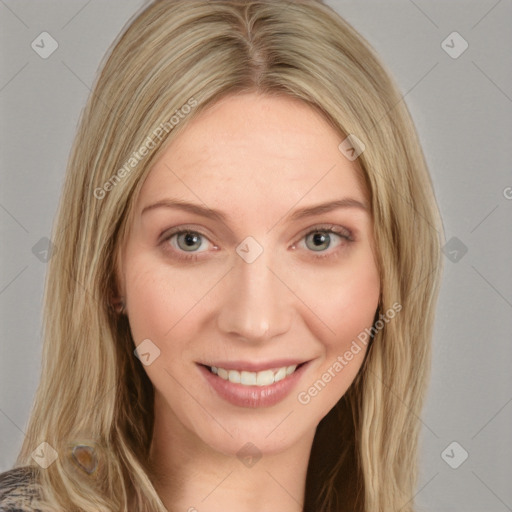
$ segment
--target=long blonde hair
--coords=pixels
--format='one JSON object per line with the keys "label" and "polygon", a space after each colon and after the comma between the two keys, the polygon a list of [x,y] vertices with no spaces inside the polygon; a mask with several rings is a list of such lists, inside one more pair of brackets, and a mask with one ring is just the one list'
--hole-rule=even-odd
{"label": "long blonde hair", "polygon": [[[148,172],[163,149],[200,112],[225,95],[250,92],[293,96],[317,108],[340,134],[340,142],[351,133],[363,142],[366,150],[357,159],[371,201],[376,252],[381,279],[380,312],[399,302],[402,311],[374,335],[363,365],[353,385],[318,427],[308,469],[304,510],[331,511],[412,512],[416,481],[419,420],[429,372],[431,337],[441,269],[442,227],[429,175],[410,115],[400,93],[366,41],[330,8],[318,0],[159,0],[146,5],[127,25],[108,53],[82,116],[70,158],[52,238],[56,248],[48,267],[44,301],[44,338],[42,375],[17,465],[37,468],[41,499],[33,503],[43,512],[58,510],[97,512],[166,511],[154,488],[147,463],[153,427],[153,387],[134,353],[127,317],[117,315],[108,304],[116,288],[115,264],[131,218],[133,205]],[[195,103],[144,157],[133,163],[133,155],[192,99]],[[70,455],[75,445],[93,446],[98,456],[98,467],[90,474],[75,466]],[[30,454],[44,441],[57,451],[59,458],[44,471],[35,464]]]}

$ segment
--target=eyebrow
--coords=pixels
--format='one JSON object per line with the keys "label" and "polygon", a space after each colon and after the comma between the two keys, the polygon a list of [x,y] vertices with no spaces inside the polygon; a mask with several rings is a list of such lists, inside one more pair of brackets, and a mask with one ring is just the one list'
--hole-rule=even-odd
{"label": "eyebrow", "polygon": [[[206,218],[217,220],[226,224],[228,218],[226,214],[220,211],[196,204],[177,199],[165,199],[145,207],[140,214],[143,215],[147,212],[159,208],[167,208],[183,210]],[[368,206],[364,202],[351,198],[345,198],[307,207],[297,210],[290,216],[290,220],[295,221],[305,218],[321,214],[330,212],[337,209],[344,208],[356,208],[368,211]]]}

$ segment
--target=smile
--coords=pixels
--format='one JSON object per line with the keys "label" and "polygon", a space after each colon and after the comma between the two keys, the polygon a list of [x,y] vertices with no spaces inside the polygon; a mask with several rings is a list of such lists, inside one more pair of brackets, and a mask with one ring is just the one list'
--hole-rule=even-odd
{"label": "smile", "polygon": [[229,370],[219,367],[213,366],[209,368],[212,373],[223,379],[237,384],[241,384],[245,386],[267,386],[280,381],[295,372],[298,366],[295,365],[281,367],[275,370],[270,370],[272,369],[257,372],[233,370]]}
{"label": "smile", "polygon": [[260,364],[245,362],[216,362],[215,365],[197,363],[198,368],[205,380],[207,385],[215,395],[235,406],[248,408],[269,407],[274,405],[286,398],[297,385],[299,380],[311,361],[301,362],[288,359]]}

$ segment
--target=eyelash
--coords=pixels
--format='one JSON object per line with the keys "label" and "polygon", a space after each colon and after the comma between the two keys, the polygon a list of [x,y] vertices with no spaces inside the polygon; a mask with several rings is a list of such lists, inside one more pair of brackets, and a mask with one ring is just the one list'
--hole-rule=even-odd
{"label": "eyelash", "polygon": [[[321,226],[317,226],[310,230],[301,237],[300,242],[308,236],[315,233],[333,234],[337,235],[349,243],[354,241],[351,233],[348,229],[338,227],[333,225]],[[190,233],[199,235],[209,240],[206,235],[194,229],[188,229],[185,227],[180,227],[167,233],[161,241],[162,245],[167,244],[173,236]],[[178,260],[194,262],[202,258],[201,253],[193,253],[186,255],[182,252],[177,251],[173,248],[172,253]],[[314,254],[313,257],[316,261],[328,258],[337,258],[340,254],[340,247],[332,253],[330,252],[326,254],[322,251],[323,254]]]}

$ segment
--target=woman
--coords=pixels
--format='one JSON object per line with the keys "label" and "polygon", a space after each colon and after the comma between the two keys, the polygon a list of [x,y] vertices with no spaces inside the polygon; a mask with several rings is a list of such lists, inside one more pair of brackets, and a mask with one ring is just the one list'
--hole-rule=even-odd
{"label": "woman", "polygon": [[159,511],[275,510],[288,511],[412,511],[416,480],[419,417],[429,370],[430,342],[440,275],[441,225],[428,171],[408,111],[397,89],[367,43],[345,21],[320,1],[159,0],[150,4],[127,25],[108,56],[84,112],[72,152],[53,238],[57,251],[50,261],[46,287],[43,373],[17,467],[2,476],[2,510]]}

